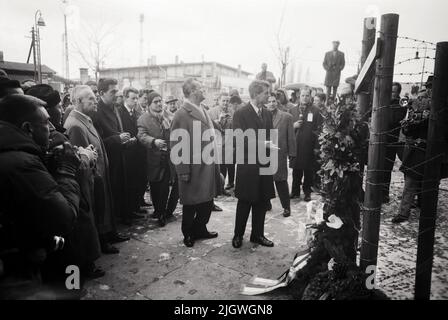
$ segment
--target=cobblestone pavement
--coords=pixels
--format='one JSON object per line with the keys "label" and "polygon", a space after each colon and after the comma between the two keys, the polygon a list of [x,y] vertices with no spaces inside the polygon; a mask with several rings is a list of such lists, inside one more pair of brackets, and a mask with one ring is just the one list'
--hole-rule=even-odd
{"label": "cobblestone pavement", "polygon": [[[233,233],[236,199],[232,197],[220,197],[214,202],[225,210],[221,212],[213,212],[208,226],[209,230],[219,232],[218,238],[196,242],[193,248],[188,248],[183,245],[183,238],[180,230],[181,216],[180,205],[175,213],[176,219],[162,228],[158,227],[155,220],[143,219],[131,227],[123,230],[130,233],[131,240],[117,245],[121,252],[117,255],[104,255],[96,262],[108,273],[102,278],[90,281],[86,285],[86,294],[83,299],[171,299],[175,300],[232,299],[238,300],[253,299],[291,299],[283,290],[259,296],[244,296],[239,294],[242,285],[246,283],[254,276],[275,279],[288,269],[296,252],[304,243],[303,224],[306,218],[306,202],[295,199],[292,202],[292,215],[286,219],[282,215],[282,210],[278,199],[272,200],[273,208],[266,216],[266,236],[274,241],[275,248],[265,248],[249,242],[250,228],[250,217],[242,249],[234,249],[231,244]],[[392,215],[398,211],[403,181],[401,172],[394,172],[391,190],[391,202],[383,207],[381,226],[377,279],[379,286],[393,299],[412,299],[415,274],[416,248],[418,228],[418,210],[414,210],[409,221],[396,226],[390,222]],[[448,258],[447,223],[448,203],[446,191],[440,191],[432,285],[432,299],[448,299],[448,275],[447,262]],[[448,190],[448,182],[443,180],[441,187]],[[317,195],[312,194],[312,198],[316,199]]]}

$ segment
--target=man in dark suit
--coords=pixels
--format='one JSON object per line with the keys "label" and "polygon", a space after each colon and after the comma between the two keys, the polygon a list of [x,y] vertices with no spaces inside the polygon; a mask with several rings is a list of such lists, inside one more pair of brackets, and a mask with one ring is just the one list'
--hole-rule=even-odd
{"label": "man in dark suit", "polygon": [[140,209],[140,202],[146,190],[147,182],[147,178],[145,173],[146,159],[146,154],[145,149],[141,143],[137,140],[137,135],[138,131],[137,124],[137,120],[141,114],[137,109],[138,103],[138,90],[131,87],[127,87],[123,89],[123,94],[124,100],[122,105],[118,107],[118,109],[124,131],[130,133],[131,138],[124,149],[124,164],[127,186],[127,212],[130,212],[130,218],[142,218],[136,213],[138,212],[142,213],[144,211]]}
{"label": "man in dark suit", "polygon": [[158,218],[160,226],[165,226],[167,219],[174,212],[178,199],[178,189],[174,185],[170,193],[170,184],[174,179],[173,175],[174,171],[170,159],[170,152],[168,144],[170,133],[170,121],[164,114],[162,104],[162,97],[158,92],[153,92],[148,95],[148,101],[149,105],[147,111],[138,120],[138,140],[144,147],[147,154],[147,161],[144,168],[146,170],[150,186],[151,197],[154,205],[154,217]]}
{"label": "man in dark suit", "polygon": [[[252,230],[250,241],[260,244],[264,246],[272,247],[274,243],[264,237],[264,227],[265,215],[268,208],[270,199],[275,198],[275,193],[272,173],[271,175],[262,174],[261,169],[270,166],[261,164],[258,148],[275,148],[276,146],[269,141],[259,140],[259,135],[262,130],[267,130],[266,139],[270,139],[269,129],[273,129],[272,115],[265,107],[269,94],[270,86],[268,82],[260,80],[255,80],[249,85],[250,102],[236,111],[233,117],[233,130],[240,129],[249,136],[251,130],[255,132],[255,138],[249,138],[244,140],[244,158],[240,153],[241,147],[236,146],[237,154],[237,171],[236,178],[235,195],[238,200],[236,214],[234,236],[232,242],[233,247],[237,248],[241,247],[248,217],[252,209]],[[257,149],[255,162],[250,159],[253,154],[251,149],[254,145]]]}
{"label": "man in dark suit", "polygon": [[319,132],[323,120],[319,109],[311,103],[311,89],[305,88],[300,91],[300,100],[299,105],[292,108],[289,111],[293,118],[297,146],[296,151],[296,157],[290,160],[290,166],[293,170],[293,176],[291,198],[300,197],[300,187],[303,177],[303,190],[305,194],[304,201],[311,201],[311,194],[315,173],[318,167],[315,150],[319,148],[318,139]]}
{"label": "man in dark suit", "polygon": [[110,177],[114,208],[116,216],[121,218],[124,223],[128,223],[130,214],[126,207],[126,184],[123,157],[123,150],[131,138],[129,132],[124,132],[120,116],[115,105],[117,89],[117,80],[105,78],[99,80],[98,87],[100,98],[98,102],[97,111],[92,117],[93,123],[104,143],[107,153],[109,159]]}
{"label": "man in dark suit", "polygon": [[336,95],[337,89],[339,85],[341,72],[345,66],[345,58],[344,53],[338,50],[340,43],[339,41],[333,41],[333,50],[326,53],[324,59],[323,66],[326,71],[325,83],[324,83],[327,89],[327,99],[331,97],[334,99]]}

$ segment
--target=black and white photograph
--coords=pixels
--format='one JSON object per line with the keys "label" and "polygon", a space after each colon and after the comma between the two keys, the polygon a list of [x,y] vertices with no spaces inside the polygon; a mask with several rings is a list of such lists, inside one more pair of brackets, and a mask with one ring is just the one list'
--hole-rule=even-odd
{"label": "black and white photograph", "polygon": [[261,317],[280,315],[284,300],[299,308],[298,300],[448,300],[448,2],[441,0],[99,0],[0,0],[0,300],[138,300],[157,308],[157,301],[173,301],[157,310],[165,318]]}

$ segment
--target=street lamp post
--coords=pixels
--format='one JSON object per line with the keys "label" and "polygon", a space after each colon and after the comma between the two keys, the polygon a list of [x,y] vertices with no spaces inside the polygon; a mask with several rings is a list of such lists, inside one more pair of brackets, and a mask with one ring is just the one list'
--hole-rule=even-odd
{"label": "street lamp post", "polygon": [[[42,72],[41,57],[40,38],[39,27],[42,26],[46,26],[45,22],[42,17],[42,14],[40,10],[37,10],[35,14],[34,27],[33,26],[34,31],[33,35],[34,43],[33,50],[34,48],[34,54],[36,58],[34,62],[35,66],[35,72],[37,70],[37,82],[41,84],[42,82]],[[37,60],[37,69],[36,67],[36,59]],[[39,18],[38,16],[39,13]]]}

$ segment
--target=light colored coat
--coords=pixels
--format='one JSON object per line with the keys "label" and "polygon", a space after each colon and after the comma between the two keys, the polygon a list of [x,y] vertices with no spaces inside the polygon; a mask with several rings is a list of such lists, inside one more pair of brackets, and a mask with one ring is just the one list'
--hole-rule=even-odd
{"label": "light colored coat", "polygon": [[295,134],[293,126],[293,120],[292,115],[286,112],[278,110],[273,116],[273,127],[278,130],[278,146],[280,150],[278,152],[278,169],[274,176],[274,181],[286,181],[288,176],[288,157],[296,157],[296,145]]}
{"label": "light colored coat", "polygon": [[[98,157],[96,165],[96,175],[101,177],[103,181],[104,190],[103,194],[104,198],[104,211],[98,226],[100,235],[113,230],[113,209],[110,186],[108,160],[103,142],[94,126],[90,117],[73,110],[67,118],[64,124],[64,127],[71,143],[75,146],[87,147],[91,144],[94,146],[98,154]],[[97,215],[98,211],[94,214]]]}
{"label": "light colored coat", "polygon": [[[175,169],[178,175],[189,174],[190,178],[189,182],[185,182],[179,179],[179,191],[180,203],[184,205],[194,205],[211,201],[217,195],[221,181],[220,180],[219,164],[214,163],[206,164],[202,161],[197,164],[193,164],[193,144],[196,143],[200,144],[200,150],[201,154],[205,147],[212,142],[202,141],[201,137],[207,129],[213,129],[213,126],[210,126],[211,120],[209,116],[205,117],[197,108],[188,102],[185,102],[181,108],[175,114],[171,126],[171,133],[170,142],[172,153],[177,144],[182,142],[182,140],[174,140],[173,135],[177,129],[182,129],[189,133],[189,157],[190,163],[185,163],[175,164]],[[200,136],[193,137],[193,123],[200,124]],[[176,152],[170,157],[176,156]]]}

